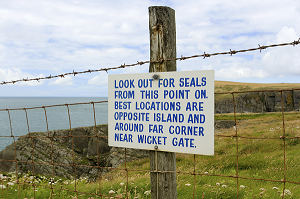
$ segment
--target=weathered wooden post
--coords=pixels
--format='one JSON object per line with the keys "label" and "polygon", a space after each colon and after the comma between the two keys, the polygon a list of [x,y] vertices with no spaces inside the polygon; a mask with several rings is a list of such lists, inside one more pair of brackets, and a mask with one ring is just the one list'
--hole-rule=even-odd
{"label": "weathered wooden post", "polygon": [[[175,11],[168,7],[158,6],[149,7],[149,18],[150,40],[150,60],[152,61],[164,59],[171,59],[176,58],[176,36],[175,15]],[[163,152],[156,150],[158,151],[150,151],[150,171],[152,171],[150,175],[151,181],[151,191],[152,199],[177,199],[176,171],[176,157],[175,153],[171,152]],[[176,61],[175,60],[171,61],[165,61],[157,63],[150,63],[149,72],[157,72],[176,71]],[[162,172],[160,171],[166,171],[166,173]],[[161,172],[153,172],[155,171],[159,171]]]}

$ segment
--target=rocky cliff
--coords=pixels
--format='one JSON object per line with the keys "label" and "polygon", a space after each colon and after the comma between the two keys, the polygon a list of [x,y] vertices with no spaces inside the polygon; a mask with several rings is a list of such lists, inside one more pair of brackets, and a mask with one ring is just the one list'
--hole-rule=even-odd
{"label": "rocky cliff", "polygon": [[[246,112],[260,113],[263,112],[281,112],[282,110],[281,100],[281,96],[280,92],[253,92],[244,94],[235,95],[235,104],[237,113]],[[296,91],[283,91],[283,107],[284,111],[299,111],[300,105],[300,91],[294,90]],[[233,113],[234,111],[233,101],[231,95],[231,98],[220,100],[215,101],[215,113]]]}
{"label": "rocky cliff", "polygon": [[[112,147],[108,146],[108,126],[107,125],[99,125],[96,127],[83,127],[71,129],[72,136],[70,136],[70,130],[55,130],[48,132],[31,133],[21,137],[14,143],[13,143],[0,152],[0,172],[15,172],[17,168],[17,173],[26,173],[29,171],[35,174],[60,176],[61,177],[70,178],[74,177],[76,167],[76,178],[87,177],[94,179],[99,176],[99,171],[103,173],[107,171],[106,167],[117,167],[125,161],[125,149],[123,148]],[[132,161],[150,156],[148,150],[128,149],[126,151],[126,161]],[[215,129],[230,128],[235,125],[235,121],[215,121]]]}
{"label": "rocky cliff", "polygon": [[[36,174],[52,175],[53,171],[55,176],[70,178],[75,175],[75,168],[74,163],[76,166],[76,178],[83,177],[96,178],[99,174],[99,170],[104,173],[105,171],[104,167],[117,167],[125,161],[125,152],[123,148],[110,147],[107,140],[108,130],[107,125],[100,125],[96,127],[83,127],[71,129],[72,137],[70,135],[70,130],[58,130],[50,131],[48,137],[48,132],[33,133],[23,136],[0,152],[0,171],[5,172],[10,172],[17,171],[21,173],[30,171]],[[142,150],[127,149],[126,154],[127,161],[131,161],[136,159],[143,158],[148,156],[148,151]],[[97,167],[99,162],[100,169]],[[99,155],[96,154],[98,149]]]}

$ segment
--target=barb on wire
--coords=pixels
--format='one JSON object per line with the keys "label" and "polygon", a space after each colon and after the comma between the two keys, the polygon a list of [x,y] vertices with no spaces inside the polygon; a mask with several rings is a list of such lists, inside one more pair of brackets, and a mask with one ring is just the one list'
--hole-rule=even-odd
{"label": "barb on wire", "polygon": [[266,47],[264,46],[260,46],[260,44],[258,44],[260,50],[260,54],[262,49],[266,49]]}
{"label": "barb on wire", "polygon": [[206,57],[210,57],[212,55],[208,54],[207,55],[204,51],[203,58],[204,60]]}
{"label": "barb on wire", "polygon": [[180,61],[187,59],[184,57],[183,56],[182,54],[179,60]]}
{"label": "barb on wire", "polygon": [[89,70],[78,72],[74,71],[70,73],[66,73],[54,76],[50,76],[35,78],[31,78],[30,80],[27,76],[27,79],[23,79],[7,81],[3,81],[0,83],[1,85],[10,84],[15,84],[16,82],[25,81],[37,81],[47,79],[57,78],[59,77],[63,78],[68,75],[74,75],[88,73],[105,71],[108,72],[109,70],[113,70],[122,68],[134,66],[141,65],[148,63],[161,63],[165,61],[170,61],[177,60],[182,61],[188,59],[202,57],[204,58],[219,55],[224,55],[228,54],[231,55],[243,52],[254,51],[259,50],[260,52],[264,49],[266,49],[272,47],[287,46],[289,45],[294,46],[300,44],[300,37],[299,39],[289,43],[273,44],[274,45],[260,46],[259,43],[257,48],[246,49],[244,50],[239,50],[235,51],[230,49],[230,51],[226,52],[215,53],[209,54],[204,52],[204,54],[184,57],[181,55],[182,56],[177,58],[171,59],[163,59],[152,61],[137,61],[137,63],[131,64],[126,65],[125,63],[117,67],[105,68],[97,69],[93,70]]}
{"label": "barb on wire", "polygon": [[230,54],[232,57],[232,54],[236,54],[236,51],[235,50],[231,50],[230,48]]}
{"label": "barb on wire", "polygon": [[299,44],[300,42],[300,37],[296,42],[294,39],[293,46],[294,46]]}

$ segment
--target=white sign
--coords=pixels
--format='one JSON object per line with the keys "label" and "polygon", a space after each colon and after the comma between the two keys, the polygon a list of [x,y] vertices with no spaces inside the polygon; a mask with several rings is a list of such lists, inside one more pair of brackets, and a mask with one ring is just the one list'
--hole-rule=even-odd
{"label": "white sign", "polygon": [[109,75],[108,80],[108,142],[110,146],[152,150],[156,149],[162,151],[209,155],[214,155],[214,70],[208,71],[193,71],[128,74]]}

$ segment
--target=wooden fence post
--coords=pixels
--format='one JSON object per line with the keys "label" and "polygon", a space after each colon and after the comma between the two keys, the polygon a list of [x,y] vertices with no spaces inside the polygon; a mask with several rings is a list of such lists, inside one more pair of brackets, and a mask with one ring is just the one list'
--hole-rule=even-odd
{"label": "wooden fence post", "polygon": [[[163,59],[171,59],[176,58],[176,36],[175,15],[175,11],[168,7],[158,6],[149,7],[149,18],[150,40],[150,59],[151,61]],[[177,199],[176,167],[176,154],[173,152],[163,152],[158,150],[154,151],[150,151],[150,171],[153,171],[150,173],[151,183],[151,191],[152,199]],[[176,60],[172,61],[165,61],[158,63],[150,63],[149,72],[157,72],[176,71]],[[172,171],[170,172],[163,173],[161,172],[152,172],[154,171]]]}

